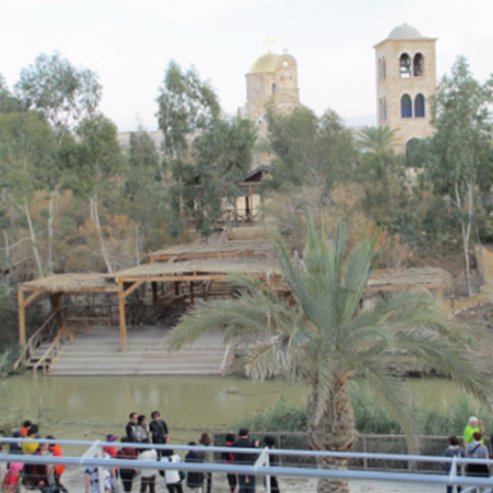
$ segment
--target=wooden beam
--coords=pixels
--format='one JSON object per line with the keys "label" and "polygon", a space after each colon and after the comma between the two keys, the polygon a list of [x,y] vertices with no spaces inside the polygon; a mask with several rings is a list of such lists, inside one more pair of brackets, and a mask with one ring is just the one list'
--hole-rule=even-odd
{"label": "wooden beam", "polygon": [[119,319],[120,336],[120,340],[121,352],[127,352],[127,344],[126,321],[125,298],[125,292],[123,282],[119,280],[118,286],[119,290],[118,291],[118,297]]}
{"label": "wooden beam", "polygon": [[134,282],[131,286],[126,289],[124,289],[123,294],[124,298],[128,297],[128,296],[136,290],[143,284],[147,281],[144,279],[145,280],[132,281]]}
{"label": "wooden beam", "polygon": [[42,289],[38,289],[31,293],[28,297],[24,299],[24,306],[26,307],[42,294],[46,292],[46,291]]}
{"label": "wooden beam", "polygon": [[190,288],[190,297],[191,305],[194,305],[194,282],[190,282],[189,284]]}

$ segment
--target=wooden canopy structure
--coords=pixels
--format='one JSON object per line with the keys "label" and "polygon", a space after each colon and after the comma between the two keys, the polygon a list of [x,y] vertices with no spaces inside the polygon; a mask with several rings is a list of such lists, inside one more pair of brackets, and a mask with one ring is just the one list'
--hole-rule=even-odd
{"label": "wooden canopy structure", "polygon": [[[70,273],[68,274],[59,274],[41,278],[20,284],[18,288],[19,339],[20,345],[25,345],[26,341],[26,309],[31,303],[44,294],[48,294],[51,298],[52,303],[56,312],[60,312],[61,308],[61,298],[64,293],[116,293],[118,288],[115,284],[111,275],[99,273]],[[60,325],[63,325],[63,320],[59,319]]]}
{"label": "wooden canopy structure", "polygon": [[[246,241],[228,241],[220,243],[180,245],[160,250],[149,254],[149,263],[137,266],[111,274],[88,274],[76,273],[55,275],[20,284],[18,289],[19,311],[19,340],[21,345],[26,344],[26,308],[42,294],[50,294],[54,310],[60,310],[63,293],[115,293],[117,300],[121,350],[126,352],[127,342],[126,303],[129,296],[146,283],[152,284],[154,304],[158,298],[157,293],[158,285],[166,286],[178,296],[180,283],[188,283],[190,302],[194,303],[194,286],[201,285],[204,298],[212,283],[227,283],[232,276],[244,275],[261,279],[276,291],[285,292],[290,290],[282,280],[282,272],[274,256],[273,241],[263,240],[248,240]],[[436,292],[437,296],[441,299],[444,290],[452,284],[452,278],[445,270],[434,268],[417,268],[396,270],[378,270],[373,272],[368,285],[369,296],[390,291],[404,290],[415,287],[422,287]]]}

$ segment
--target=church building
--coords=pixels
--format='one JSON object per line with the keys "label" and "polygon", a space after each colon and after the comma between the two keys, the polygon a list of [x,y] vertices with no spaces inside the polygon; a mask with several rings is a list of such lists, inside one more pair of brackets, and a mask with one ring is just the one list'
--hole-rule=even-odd
{"label": "church building", "polygon": [[393,29],[387,38],[375,45],[377,89],[377,120],[379,126],[387,126],[397,131],[395,151],[405,153],[406,145],[414,138],[425,138],[432,134],[430,98],[434,94],[436,87],[436,38],[426,37],[420,34],[418,30],[411,26],[404,24]]}

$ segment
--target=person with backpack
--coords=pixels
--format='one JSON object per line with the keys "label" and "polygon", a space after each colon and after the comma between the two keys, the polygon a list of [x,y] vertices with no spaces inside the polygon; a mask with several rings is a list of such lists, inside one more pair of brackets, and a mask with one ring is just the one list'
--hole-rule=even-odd
{"label": "person with backpack", "polygon": [[[227,473],[227,479],[230,493],[235,493],[238,482],[237,473]],[[223,462],[226,464],[233,465],[235,461],[234,453],[230,452],[223,452],[222,455]],[[233,447],[236,438],[234,433],[228,433],[226,436],[225,442],[226,447]]]}

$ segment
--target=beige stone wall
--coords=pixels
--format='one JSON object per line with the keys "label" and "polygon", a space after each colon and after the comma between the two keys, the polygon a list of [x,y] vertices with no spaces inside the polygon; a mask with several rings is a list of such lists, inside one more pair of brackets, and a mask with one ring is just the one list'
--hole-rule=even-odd
{"label": "beige stone wall", "polygon": [[[428,38],[404,40],[387,39],[375,46],[376,55],[377,103],[378,125],[382,126],[386,125],[397,130],[397,138],[396,151],[405,152],[406,143],[413,138],[423,138],[432,135],[430,98],[434,94],[436,87],[436,60],[435,39]],[[403,53],[407,53],[413,62],[416,54],[421,53],[424,58],[424,70],[421,76],[401,77],[399,59]],[[413,103],[413,118],[401,118],[401,98],[403,94],[409,94]],[[425,117],[414,117],[414,106],[415,96],[421,93],[425,99]],[[385,101],[386,103],[386,119],[384,113]],[[385,74],[383,74],[383,64],[385,64]]]}

